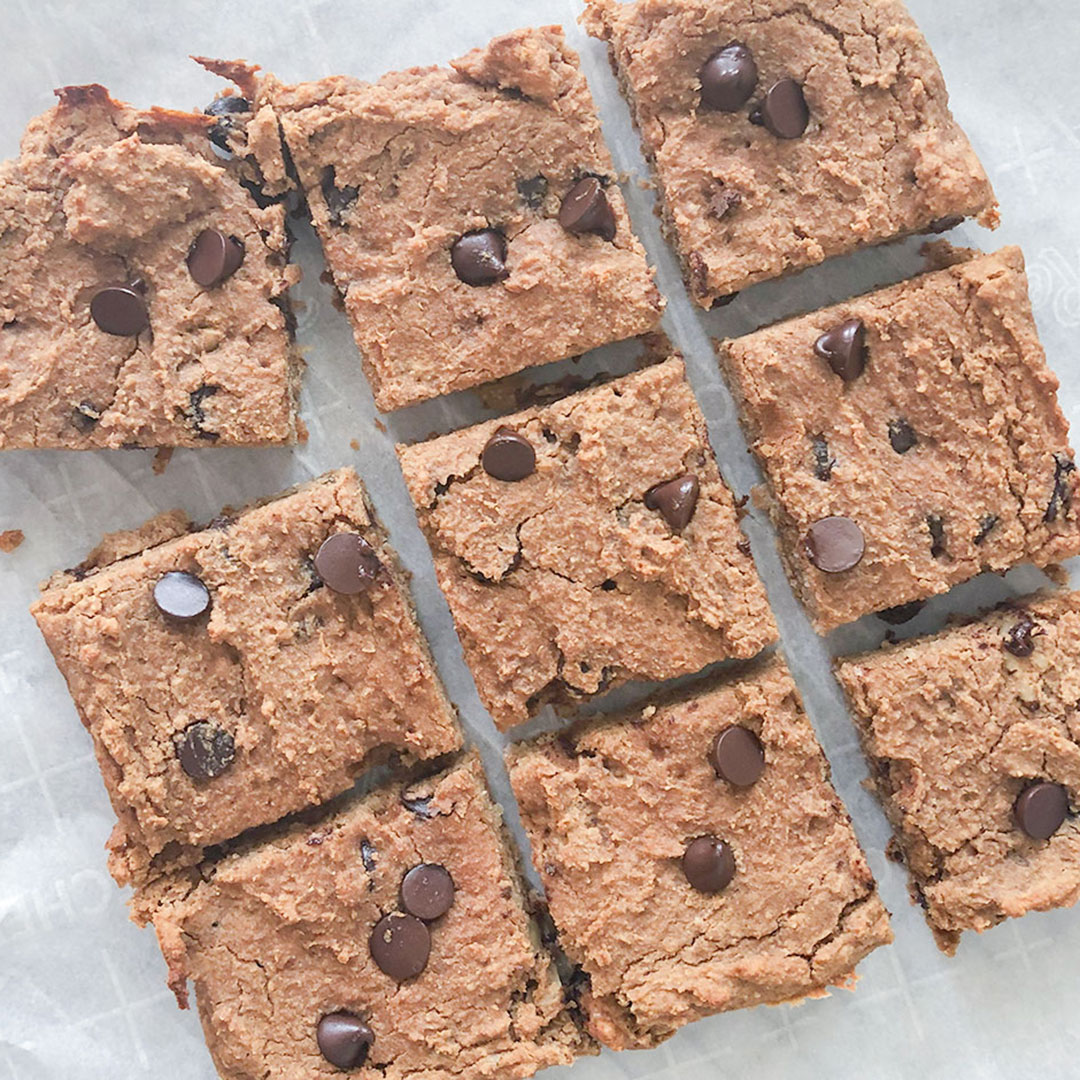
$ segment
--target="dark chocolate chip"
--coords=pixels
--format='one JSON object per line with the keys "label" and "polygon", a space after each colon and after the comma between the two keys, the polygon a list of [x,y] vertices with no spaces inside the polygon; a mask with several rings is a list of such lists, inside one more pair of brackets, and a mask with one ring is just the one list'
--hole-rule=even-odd
{"label": "dark chocolate chip", "polygon": [[437,919],[447,912],[453,903],[455,891],[454,884],[450,874],[443,865],[423,863],[413,867],[404,875],[400,890],[402,906],[407,913],[428,922]]}
{"label": "dark chocolate chip", "polygon": [[945,233],[962,224],[965,219],[963,215],[958,214],[946,216],[936,219],[929,224],[927,231],[931,233],[938,234]]}
{"label": "dark chocolate chip", "polygon": [[369,947],[372,958],[383,972],[399,982],[405,981],[419,975],[426,967],[430,952],[430,933],[425,923],[413,915],[394,912],[382,918],[375,926],[369,938]]}
{"label": "dark chocolate chip", "polygon": [[220,775],[233,763],[235,756],[235,745],[233,737],[229,732],[211,721],[197,721],[187,728],[176,746],[178,760],[185,773],[197,780],[210,780]]}
{"label": "dark chocolate chip", "polygon": [[774,135],[784,139],[796,139],[803,135],[808,125],[810,117],[809,109],[801,86],[792,78],[784,78],[774,84],[751,114],[751,122],[762,125]]}
{"label": "dark chocolate chip", "polygon": [[695,838],[687,847],[682,859],[683,872],[691,886],[700,892],[713,893],[722,891],[733,879],[736,869],[733,852],[727,843],[710,835]]}
{"label": "dark chocolate chip", "polygon": [[751,50],[742,43],[732,42],[714,53],[700,69],[701,99],[703,107],[724,112],[736,112],[751,98],[758,81],[758,69]]}
{"label": "dark chocolate chip", "polygon": [[171,571],[164,574],[156,583],[153,590],[153,597],[156,605],[162,613],[177,621],[188,621],[193,620],[204,614],[211,606],[211,596],[207,587],[196,575],[182,571]]}
{"label": "dark chocolate chip", "polygon": [[937,514],[929,514],[926,519],[926,523],[931,539],[931,555],[937,559],[947,554],[947,542],[944,518]]}
{"label": "dark chocolate chip", "polygon": [[90,310],[93,320],[103,332],[116,336],[135,336],[149,328],[149,316],[147,304],[141,290],[130,283],[105,286],[97,291],[91,301]]}
{"label": "dark chocolate chip", "polygon": [[616,219],[600,180],[593,176],[587,176],[576,183],[562,201],[558,215],[559,224],[569,232],[577,234],[595,234],[607,241],[612,241],[616,234]]}
{"label": "dark chocolate chip", "polygon": [[1072,459],[1061,453],[1055,453],[1055,468],[1054,485],[1050,501],[1044,516],[1044,522],[1051,523],[1056,521],[1062,508],[1067,510],[1071,507],[1072,493],[1072,486],[1067,478],[1076,470],[1076,466]]}
{"label": "dark chocolate chip", "polygon": [[234,236],[227,235],[215,229],[203,229],[190,245],[186,260],[190,275],[197,284],[204,288],[211,288],[222,283],[236,271],[243,262],[245,253],[244,243]]}
{"label": "dark chocolate chip", "polygon": [[857,566],[865,554],[865,539],[859,524],[844,516],[831,516],[813,522],[804,539],[804,545],[807,557],[814,566],[825,573],[843,573]]}
{"label": "dark chocolate chip", "polygon": [[659,511],[673,532],[680,533],[693,518],[698,500],[700,487],[697,477],[691,473],[656,485],[645,492],[644,503],[647,509]]}
{"label": "dark chocolate chip", "polygon": [[335,167],[331,165],[324,168],[320,178],[320,188],[327,210],[328,217],[331,224],[335,226],[342,226],[344,222],[344,214],[357,200],[359,192],[358,187],[350,185],[343,187],[338,187],[336,183],[336,174]]}
{"label": "dark chocolate chip", "polygon": [[533,177],[519,179],[516,185],[519,195],[530,209],[537,210],[544,204],[548,191],[548,181],[541,173]]}
{"label": "dark chocolate chip", "polygon": [[816,355],[827,362],[832,370],[846,382],[850,382],[859,377],[865,368],[866,360],[865,325],[861,319],[852,319],[836,325],[818,338],[813,349]]}
{"label": "dark chocolate chip", "polygon": [[761,777],[765,764],[764,750],[757,734],[740,725],[733,725],[718,734],[711,750],[710,761],[718,777],[737,787],[747,787],[752,785]]}
{"label": "dark chocolate chip", "polygon": [[1014,805],[1015,818],[1020,828],[1032,839],[1045,840],[1052,836],[1064,822],[1068,812],[1068,792],[1061,785],[1044,781],[1038,781],[1028,786],[1019,796]]}
{"label": "dark chocolate chip", "polygon": [[529,476],[536,470],[536,455],[531,443],[521,435],[507,427],[500,427],[488,440],[481,453],[481,464],[486,473],[496,479],[507,482],[514,482],[522,480]]}
{"label": "dark chocolate chip", "polygon": [[72,421],[76,428],[85,433],[93,429],[102,416],[102,411],[89,401],[82,401],[73,409]]}
{"label": "dark chocolate chip", "polygon": [[377,850],[367,837],[361,839],[360,848],[362,863],[365,869],[369,874],[374,872],[376,865],[375,855]]}
{"label": "dark chocolate chip", "polygon": [[359,1018],[347,1012],[337,1012],[322,1017],[317,1026],[317,1044],[322,1055],[331,1065],[344,1070],[359,1068],[364,1064],[376,1038],[370,1027]]}
{"label": "dark chocolate chip", "polygon": [[431,809],[431,804],[432,800],[430,796],[423,796],[415,797],[409,796],[403,792],[400,797],[400,802],[405,808],[418,817],[426,820],[431,819],[434,815]]}
{"label": "dark chocolate chip", "polygon": [[506,279],[509,275],[506,263],[508,252],[507,241],[502,233],[494,229],[484,229],[465,234],[456,240],[451,250],[451,261],[458,278],[468,285],[477,287],[491,285]]}
{"label": "dark chocolate chip", "polygon": [[925,608],[925,601],[916,600],[910,602],[885,609],[877,613],[878,618],[892,626],[899,626],[911,621]]}
{"label": "dark chocolate chip", "polygon": [[918,444],[919,440],[915,432],[904,418],[889,421],[888,428],[888,436],[893,449],[899,454],[904,454]]}
{"label": "dark chocolate chip", "polygon": [[365,538],[356,533],[344,532],[334,534],[325,540],[314,557],[314,567],[321,580],[334,592],[347,595],[354,595],[371,588],[379,577],[382,566],[371,545]]}
{"label": "dark chocolate chip", "polygon": [[218,433],[205,428],[207,418],[202,406],[204,401],[218,392],[219,387],[212,384],[204,384],[189,393],[189,417],[196,433],[197,437],[211,441],[216,441],[219,437]]}
{"label": "dark chocolate chip", "polygon": [[978,532],[973,539],[974,545],[980,545],[985,542],[991,532],[998,524],[1000,519],[997,515],[987,515],[981,520]]}
{"label": "dark chocolate chip", "polygon": [[815,477],[822,481],[829,481],[837,461],[831,456],[826,438],[822,435],[814,435],[812,441],[815,463]]}
{"label": "dark chocolate chip", "polygon": [[1004,649],[1013,655],[1022,658],[1031,656],[1035,649],[1035,639],[1039,634],[1039,626],[1029,615],[1025,615],[1007,630],[1004,636],[1002,644]]}
{"label": "dark chocolate chip", "polygon": [[224,116],[249,112],[251,108],[250,102],[241,96],[233,95],[224,95],[213,100],[204,110],[204,115],[217,116]]}
{"label": "dark chocolate chip", "polygon": [[226,117],[222,117],[208,130],[207,135],[214,153],[219,157],[225,160],[233,160],[234,154],[230,142],[230,136],[233,126],[231,120]]}

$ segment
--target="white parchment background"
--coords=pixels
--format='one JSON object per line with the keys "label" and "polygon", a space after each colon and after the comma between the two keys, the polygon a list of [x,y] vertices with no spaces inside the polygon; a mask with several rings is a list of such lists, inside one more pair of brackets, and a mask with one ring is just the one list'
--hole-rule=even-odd
{"label": "white parchment background", "polygon": [[[392,444],[487,416],[480,400],[469,394],[398,413],[381,433],[347,326],[330,304],[316,243],[301,229],[300,339],[310,364],[302,403],[311,441],[297,450],[179,451],[163,476],[153,475],[149,452],[10,452],[0,458],[0,529],[23,529],[24,546],[0,559],[0,1080],[210,1080],[215,1075],[194,1014],[176,1011],[153,936],[128,924],[123,895],[107,877],[102,847],[113,820],[85,733],[27,610],[39,579],[77,561],[103,534],[179,504],[197,520],[349,462],[359,468],[414,580],[419,608],[449,688],[505,797],[498,738],[476,698],[396,465]],[[1080,910],[1034,915],[965,942],[953,961],[938,955],[919,913],[907,902],[903,872],[882,857],[889,830],[872,799],[860,787],[864,767],[828,669],[828,653],[875,644],[883,629],[871,620],[822,642],[813,635],[782,580],[769,529],[753,521],[753,546],[781,623],[784,643],[893,918],[897,941],[862,964],[858,990],[794,1008],[758,1009],[698,1022],[652,1053],[606,1054],[574,1066],[576,1079],[690,1077],[952,1079],[1080,1076]],[[600,46],[576,29],[577,0],[172,0],[0,0],[0,156],[14,154],[24,122],[51,105],[54,85],[97,81],[138,105],[202,106],[218,84],[186,59],[188,53],[248,58],[292,81],[343,72],[373,78],[387,69],[447,60],[510,28],[541,21],[562,22],[581,51],[617,161],[634,179],[645,175],[638,147]],[[945,70],[956,114],[970,134],[999,192],[1004,224],[995,237],[965,226],[959,240],[985,246],[1016,241],[1027,253],[1038,322],[1071,419],[1080,422],[1076,341],[1080,328],[1080,111],[1076,109],[1080,16],[1079,0],[909,0]],[[685,353],[725,474],[739,494],[757,481],[707,342],[909,275],[920,267],[916,242],[840,260],[788,282],[752,289],[730,307],[703,317],[691,308],[651,212],[651,195],[632,182],[626,186],[631,210],[670,300],[665,328]],[[1038,584],[1040,575],[1022,569],[1001,580],[977,582],[928,607],[914,627],[934,628],[949,610],[966,610]],[[629,353],[614,347],[588,358],[586,365],[625,370]],[[541,372],[543,380],[565,374],[566,363]]]}

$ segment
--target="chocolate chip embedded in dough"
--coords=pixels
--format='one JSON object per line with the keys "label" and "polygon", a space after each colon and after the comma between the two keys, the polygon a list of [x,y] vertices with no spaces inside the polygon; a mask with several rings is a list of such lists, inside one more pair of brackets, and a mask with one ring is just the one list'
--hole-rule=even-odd
{"label": "chocolate chip embedded in dough", "polygon": [[153,597],[156,605],[162,613],[177,621],[188,621],[196,619],[207,611],[212,603],[209,590],[202,580],[195,575],[184,571],[169,571],[154,584]]}
{"label": "chocolate chip embedded in dough", "polygon": [[926,519],[927,527],[931,537],[931,555],[936,558],[941,558],[947,554],[947,541],[944,518],[937,514],[929,514]]}
{"label": "chocolate chip embedded in dough", "polygon": [[1035,638],[1041,633],[1038,624],[1029,616],[1025,615],[1021,619],[1006,630],[1002,643],[1003,648],[1008,652],[1017,657],[1024,658],[1031,656],[1035,649]]}
{"label": "chocolate chip embedded in dough", "polygon": [[342,532],[330,536],[321,546],[314,559],[314,568],[321,580],[333,591],[345,595],[354,595],[372,587],[378,579],[382,566],[372,547],[365,538],[356,533]]}
{"label": "chocolate chip embedded in dough", "polygon": [[758,81],[758,69],[751,50],[743,43],[731,42],[712,55],[700,69],[701,99],[704,108],[726,112],[735,112],[745,105],[753,93]]}
{"label": "chocolate chip embedded in dough", "polygon": [[861,319],[852,319],[836,325],[819,337],[814,346],[814,351],[817,356],[827,362],[832,370],[846,382],[850,382],[859,377],[865,369],[866,359],[865,325]]}
{"label": "chocolate chip embedded in dough", "polygon": [[451,260],[453,268],[459,279],[470,286],[478,287],[492,285],[510,276],[506,264],[508,253],[507,241],[502,233],[494,229],[483,229],[465,234],[457,239],[451,248]]}
{"label": "chocolate chip embedded in dough", "polygon": [[795,139],[803,135],[809,123],[810,113],[801,85],[791,78],[784,78],[773,84],[757,107],[751,112],[750,121],[763,126],[778,138]]}
{"label": "chocolate chip embedded in dough", "polygon": [[211,721],[196,721],[186,729],[176,746],[177,756],[183,771],[195,780],[211,780],[224,773],[235,759],[235,744],[232,734]]}
{"label": "chocolate chip embedded in dough", "polygon": [[455,889],[452,877],[445,867],[439,864],[424,863],[413,867],[405,874],[401,884],[401,903],[407,913],[428,922],[438,919],[449,910],[454,901]]}
{"label": "chocolate chip embedded in dough", "polygon": [[535,471],[536,463],[535,451],[529,441],[517,432],[507,427],[500,427],[488,440],[481,453],[481,464],[486,473],[496,479],[507,482],[516,482],[524,479]]}
{"label": "chocolate chip embedded in dough", "polygon": [[1076,471],[1076,466],[1073,460],[1065,454],[1054,453],[1055,469],[1052,494],[1044,518],[1044,522],[1051,523],[1056,521],[1062,508],[1066,510],[1071,509],[1072,495],[1072,484],[1067,478]]}
{"label": "chocolate chip embedded in dough", "polygon": [[865,554],[865,539],[861,529],[856,522],[844,516],[831,516],[813,522],[804,539],[804,545],[807,557],[816,568],[826,573],[843,573],[857,566]]}
{"label": "chocolate chip embedded in dough", "polygon": [[648,509],[659,511],[673,532],[680,533],[689,523],[694,515],[699,496],[700,486],[697,477],[692,474],[686,474],[680,477],[658,484],[647,491],[644,497],[644,504]]}
{"label": "chocolate chip embedded in dough", "polygon": [[906,419],[900,418],[888,422],[888,434],[891,445],[895,452],[902,455],[918,444],[919,440],[917,435]]}
{"label": "chocolate chip embedded in dough", "polygon": [[727,843],[711,835],[697,837],[688,845],[682,859],[682,869],[690,885],[700,892],[709,893],[720,892],[729,885],[735,875],[736,867],[733,852]]}
{"label": "chocolate chip embedded in dough", "polygon": [[542,206],[547,196],[549,185],[547,178],[540,173],[535,176],[519,179],[516,184],[517,191],[522,199],[530,209],[537,210]]}
{"label": "chocolate chip embedded in dough", "polygon": [[372,957],[380,969],[392,978],[400,982],[416,977],[426,968],[430,952],[430,933],[425,923],[413,915],[394,912],[382,918],[374,927],[369,938],[369,948]]}
{"label": "chocolate chip embedded in dough", "polygon": [[815,462],[814,473],[816,478],[824,482],[831,479],[833,470],[837,465],[836,459],[832,456],[825,435],[816,435],[811,437]]}
{"label": "chocolate chip embedded in dough", "polygon": [[203,229],[192,243],[187,254],[186,263],[192,279],[203,288],[211,288],[220,284],[236,272],[244,260],[245,250],[243,243],[234,236],[227,235],[215,229]]}
{"label": "chocolate chip embedded in dough", "polygon": [[320,179],[320,190],[325,203],[330,224],[337,226],[344,226],[344,214],[357,200],[359,193],[358,187],[351,185],[339,187],[336,181],[336,171],[334,166],[330,165],[323,169]]}
{"label": "chocolate chip embedded in dough", "polygon": [[136,336],[149,327],[149,312],[143,292],[133,283],[104,286],[95,293],[91,301],[90,310],[94,322],[103,332],[116,336]]}
{"label": "chocolate chip embedded in dough", "polygon": [[986,515],[980,522],[979,529],[973,539],[974,545],[980,545],[985,542],[992,531],[999,523],[1000,518],[996,515]]}
{"label": "chocolate chip embedded in dough", "polygon": [[204,115],[217,116],[224,116],[249,112],[251,108],[250,102],[246,98],[236,95],[224,95],[213,100],[204,110]]}
{"label": "chocolate chip embedded in dough", "polygon": [[576,183],[563,200],[558,215],[559,224],[569,232],[577,234],[595,234],[607,241],[613,241],[617,232],[615,215],[601,183],[596,177],[588,176]]}
{"label": "chocolate chip embedded in dough", "polygon": [[925,608],[925,601],[917,600],[894,606],[877,612],[877,617],[888,624],[894,626],[902,625],[914,619]]}
{"label": "chocolate chip embedded in dough", "polygon": [[927,231],[934,234],[939,234],[947,232],[957,227],[963,223],[965,219],[963,215],[957,214],[946,216],[936,219],[929,224]]}
{"label": "chocolate chip embedded in dough", "polygon": [[1015,819],[1022,830],[1031,838],[1041,840],[1049,839],[1063,824],[1068,812],[1068,794],[1062,785],[1044,781],[1038,781],[1028,786],[1019,796],[1014,805]]}
{"label": "chocolate chip embedded in dough", "polygon": [[750,787],[762,776],[765,764],[764,750],[759,738],[754,732],[740,725],[732,725],[719,733],[714,741],[709,758],[718,777],[737,787]]}
{"label": "chocolate chip embedded in dough", "polygon": [[332,1065],[343,1070],[359,1068],[365,1063],[370,1049],[376,1039],[370,1026],[349,1012],[337,1012],[322,1017],[318,1024],[316,1034],[318,1047],[323,1057]]}

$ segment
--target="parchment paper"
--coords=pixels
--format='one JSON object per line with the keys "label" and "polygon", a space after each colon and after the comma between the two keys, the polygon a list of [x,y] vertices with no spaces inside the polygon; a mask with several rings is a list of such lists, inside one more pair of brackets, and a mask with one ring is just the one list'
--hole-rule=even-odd
{"label": "parchment paper", "polygon": [[[311,441],[296,450],[178,451],[163,476],[152,473],[150,452],[10,452],[0,457],[0,530],[21,528],[27,541],[12,554],[0,554],[0,1079],[5,1080],[213,1080],[196,1015],[176,1010],[153,935],[128,923],[122,894],[107,875],[102,847],[113,821],[84,730],[27,610],[40,578],[77,562],[105,531],[133,525],[177,504],[198,520],[346,463],[358,467],[414,580],[418,606],[446,682],[506,801],[499,738],[478,702],[397,467],[392,443],[462,426],[489,413],[472,393],[393,415],[381,432],[345,320],[331,305],[317,245],[304,227],[297,249],[304,268],[299,334],[310,364],[302,403]],[[0,155],[12,155],[26,120],[51,105],[53,86],[96,81],[138,105],[202,106],[218,88],[185,55],[245,56],[291,81],[344,72],[372,78],[389,69],[449,60],[502,31],[535,22],[562,22],[581,51],[617,162],[631,177],[626,189],[634,219],[670,300],[664,327],[686,356],[726,477],[743,494],[757,481],[708,342],[917,272],[919,242],[868,252],[744,294],[732,306],[702,317],[687,302],[673,257],[660,240],[636,140],[601,47],[577,29],[578,0],[292,0],[288,3],[211,0],[2,0]],[[692,1077],[950,1079],[1080,1076],[1080,910],[1034,915],[965,941],[953,961],[938,954],[920,914],[908,902],[903,871],[882,856],[889,829],[873,800],[859,785],[866,772],[828,667],[828,653],[870,646],[883,635],[880,625],[856,625],[823,642],[810,631],[781,574],[769,530],[754,518],[753,546],[781,623],[784,644],[894,920],[897,942],[862,964],[858,990],[800,1006],[746,1010],[694,1024],[655,1052],[603,1055],[574,1066],[576,1079]],[[982,156],[1001,198],[1004,225],[995,236],[965,226],[958,241],[988,247],[1016,241],[1026,249],[1038,321],[1072,421],[1080,421],[1076,340],[1080,323],[1080,115],[1075,108],[1080,9],[1077,0],[909,0],[945,70],[956,113]],[[1040,584],[1041,575],[1021,568],[1006,579],[975,582],[930,605],[913,629],[936,628],[949,610],[968,610]],[[585,367],[626,371],[633,351],[619,346],[588,357]],[[542,370],[539,379],[557,378],[574,365]]]}

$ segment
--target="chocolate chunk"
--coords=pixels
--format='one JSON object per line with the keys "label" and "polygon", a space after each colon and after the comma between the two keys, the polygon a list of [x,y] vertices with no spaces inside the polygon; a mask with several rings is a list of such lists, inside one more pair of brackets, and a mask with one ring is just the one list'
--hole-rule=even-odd
{"label": "chocolate chunk", "polygon": [[737,787],[747,787],[752,785],[761,777],[765,764],[764,750],[757,734],[740,725],[733,725],[718,734],[711,750],[710,761],[718,777]]}
{"label": "chocolate chunk", "polygon": [[656,485],[645,492],[644,501],[646,508],[660,512],[673,532],[679,533],[689,524],[695,513],[700,487],[697,477],[691,473]]}
{"label": "chocolate chunk", "polygon": [[360,846],[361,858],[364,868],[369,874],[374,872],[376,865],[375,857],[376,853],[376,849],[367,837],[361,839]]}
{"label": "chocolate chunk", "polygon": [[400,890],[402,906],[407,913],[428,922],[437,919],[447,912],[453,903],[455,890],[451,875],[443,865],[425,863],[413,867],[404,875]]}
{"label": "chocolate chunk", "polygon": [[864,372],[866,361],[865,326],[861,319],[851,319],[833,327],[817,339],[814,348],[816,355],[827,362],[832,370],[846,382],[851,382]]}
{"label": "chocolate chunk", "polygon": [[383,972],[399,982],[405,981],[419,975],[426,967],[429,958],[431,941],[429,930],[423,921],[412,915],[395,912],[382,918],[375,926],[369,938],[369,950],[374,961]]}
{"label": "chocolate chunk", "polygon": [[431,810],[431,804],[432,800],[430,796],[422,796],[416,797],[410,796],[403,792],[400,797],[400,802],[405,808],[418,817],[425,820],[431,819],[435,815]]}
{"label": "chocolate chunk", "polygon": [[243,262],[245,254],[244,244],[239,239],[214,229],[205,229],[200,232],[190,246],[186,260],[188,269],[194,281],[203,288],[210,288],[220,284],[233,274]]}
{"label": "chocolate chunk", "polygon": [[104,332],[116,336],[135,336],[149,328],[149,316],[147,304],[141,290],[131,283],[105,286],[97,291],[91,300],[90,311],[95,324]]}
{"label": "chocolate chunk", "polygon": [[233,737],[229,732],[211,721],[197,721],[187,728],[176,746],[177,757],[184,772],[195,780],[210,780],[222,774],[233,763],[235,756],[235,745]]}
{"label": "chocolate chunk", "polygon": [[615,216],[603,187],[597,177],[589,176],[577,182],[562,201],[558,215],[559,224],[569,232],[577,234],[593,233],[608,241],[612,241],[617,233]]}
{"label": "chocolate chunk", "polygon": [[500,427],[488,440],[481,453],[481,464],[486,473],[496,479],[507,482],[517,482],[529,476],[536,470],[536,455],[531,443],[524,437],[508,427]]}
{"label": "chocolate chunk", "polygon": [[865,540],[861,529],[856,522],[844,516],[831,516],[816,521],[809,529],[804,539],[804,545],[807,557],[814,566],[825,573],[843,573],[857,566],[865,554]]}
{"label": "chocolate chunk", "polygon": [[877,613],[877,617],[888,624],[894,626],[902,625],[914,619],[925,607],[925,601],[917,600],[885,609]]}
{"label": "chocolate chunk", "polygon": [[226,95],[214,99],[204,110],[204,115],[215,116],[225,116],[249,112],[251,108],[250,102],[245,98],[235,95]]}
{"label": "chocolate chunk", "polygon": [[336,171],[334,166],[330,165],[323,169],[320,179],[320,188],[327,210],[330,223],[335,226],[342,226],[344,222],[344,214],[357,200],[359,192],[358,187],[350,185],[343,187],[338,187],[336,183]]}
{"label": "chocolate chunk", "polygon": [[926,522],[931,538],[931,555],[937,559],[947,554],[947,544],[944,518],[936,514],[931,514],[926,517]]}
{"label": "chocolate chunk", "polygon": [[683,872],[691,886],[700,892],[713,893],[722,891],[733,879],[736,868],[733,852],[727,843],[711,835],[697,837],[688,845],[682,859]]}
{"label": "chocolate chunk", "polygon": [[736,112],[751,98],[758,81],[758,69],[751,50],[742,43],[732,42],[713,54],[700,69],[701,99],[703,107],[724,112]]}
{"label": "chocolate chunk", "polygon": [[345,595],[354,595],[371,588],[379,577],[382,566],[372,547],[365,538],[355,533],[344,532],[334,534],[324,541],[314,559],[315,569],[321,580],[333,591]]}
{"label": "chocolate chunk", "polygon": [[84,433],[90,431],[100,420],[102,413],[94,404],[88,401],[82,401],[73,409],[72,421],[75,427]]}
{"label": "chocolate chunk", "polygon": [[827,441],[823,435],[816,435],[811,437],[815,461],[815,477],[819,480],[828,482],[831,478],[833,470],[836,465],[836,460],[831,456]]}
{"label": "chocolate chunk", "polygon": [[470,286],[488,286],[506,279],[509,275],[506,263],[508,252],[507,241],[502,233],[494,229],[484,229],[465,234],[456,240],[451,250],[451,263],[459,279]]}
{"label": "chocolate chunk", "polygon": [[188,621],[193,620],[204,614],[211,606],[211,596],[207,587],[196,575],[182,571],[171,571],[163,575],[156,583],[153,590],[154,601],[160,611],[171,618],[180,621]]}
{"label": "chocolate chunk", "polygon": [[794,79],[786,78],[778,81],[771,87],[760,104],[751,112],[750,122],[763,126],[775,136],[785,139],[795,139],[803,135],[810,120],[809,109],[801,86]]}
{"label": "chocolate chunk", "polygon": [[349,1012],[337,1012],[322,1017],[317,1026],[317,1044],[322,1055],[329,1063],[340,1069],[347,1070],[361,1067],[365,1062],[375,1038],[371,1028],[359,1018]]}
{"label": "chocolate chunk", "polygon": [[889,440],[894,450],[899,454],[904,454],[917,445],[919,441],[917,435],[906,420],[901,418],[889,421],[888,428]]}
{"label": "chocolate chunk", "polygon": [[1032,655],[1035,649],[1035,639],[1040,633],[1038,625],[1030,616],[1025,615],[1006,631],[1002,644],[1004,649],[1016,657],[1024,658]]}
{"label": "chocolate chunk", "polygon": [[1000,520],[997,515],[987,515],[981,520],[978,532],[973,539],[974,545],[980,545],[985,542],[991,531],[996,527]]}
{"label": "chocolate chunk", "polygon": [[963,215],[958,214],[956,215],[949,215],[932,221],[927,228],[928,233],[940,234],[949,231],[963,223],[965,219]]}
{"label": "chocolate chunk", "polygon": [[1069,808],[1067,791],[1062,785],[1044,781],[1038,781],[1028,786],[1017,799],[1014,805],[1015,818],[1020,828],[1032,839],[1045,840],[1052,836],[1064,822]]}
{"label": "chocolate chunk", "polygon": [[216,441],[219,437],[218,433],[205,428],[207,418],[202,407],[204,401],[218,392],[219,387],[212,384],[204,384],[189,393],[189,417],[196,432],[197,437],[211,441]]}
{"label": "chocolate chunk", "polygon": [[533,177],[518,180],[516,185],[518,193],[529,208],[535,210],[539,209],[543,204],[547,196],[549,184],[545,176],[539,174]]}
{"label": "chocolate chunk", "polygon": [[1067,478],[1075,471],[1076,466],[1072,459],[1061,453],[1055,453],[1055,471],[1053,492],[1047,509],[1044,515],[1044,522],[1051,523],[1056,521],[1062,508],[1067,510],[1071,507],[1072,487]]}

